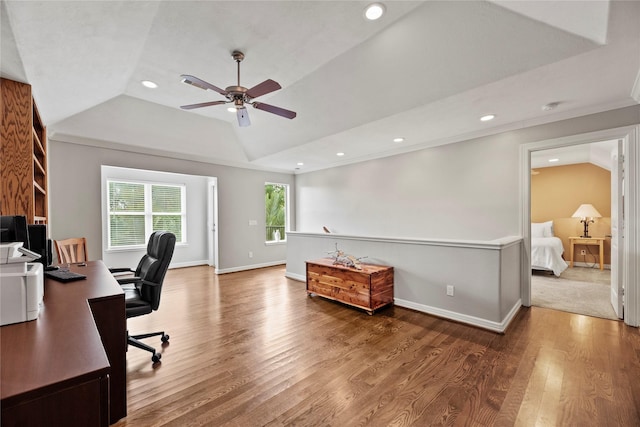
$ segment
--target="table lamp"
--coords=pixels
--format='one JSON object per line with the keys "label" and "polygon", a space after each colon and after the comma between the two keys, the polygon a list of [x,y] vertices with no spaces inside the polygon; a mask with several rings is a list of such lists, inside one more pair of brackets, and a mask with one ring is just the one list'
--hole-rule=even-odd
{"label": "table lamp", "polygon": [[574,218],[581,218],[581,221],[584,225],[584,231],[581,237],[586,238],[592,237],[588,235],[588,224],[594,222],[594,218],[598,218],[603,217],[592,204],[581,204],[572,216]]}

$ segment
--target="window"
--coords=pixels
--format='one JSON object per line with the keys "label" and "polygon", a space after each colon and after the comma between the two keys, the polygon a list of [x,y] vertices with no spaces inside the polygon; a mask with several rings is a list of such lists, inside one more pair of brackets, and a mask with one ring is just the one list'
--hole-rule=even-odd
{"label": "window", "polygon": [[285,233],[288,229],[288,210],[289,186],[285,184],[266,183],[265,187],[266,241],[271,242],[286,240],[286,235]]}
{"label": "window", "polygon": [[185,206],[185,185],[156,184],[137,182],[113,181],[107,181],[108,191],[109,221],[108,234],[109,248],[115,248],[144,246],[151,233],[157,230],[166,230],[175,234],[177,243],[186,243],[185,234],[186,217]]}

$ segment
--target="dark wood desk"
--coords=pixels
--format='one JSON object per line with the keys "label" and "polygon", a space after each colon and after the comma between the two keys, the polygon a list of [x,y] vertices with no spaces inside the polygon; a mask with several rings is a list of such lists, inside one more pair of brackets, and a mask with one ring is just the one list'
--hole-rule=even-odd
{"label": "dark wood desk", "polygon": [[126,321],[124,293],[105,265],[100,261],[93,261],[84,266],[71,265],[71,270],[87,275],[87,280],[65,283],[45,278],[44,304],[37,320],[0,327],[0,398],[2,426],[51,426],[55,425],[76,426],[106,426],[126,416]]}

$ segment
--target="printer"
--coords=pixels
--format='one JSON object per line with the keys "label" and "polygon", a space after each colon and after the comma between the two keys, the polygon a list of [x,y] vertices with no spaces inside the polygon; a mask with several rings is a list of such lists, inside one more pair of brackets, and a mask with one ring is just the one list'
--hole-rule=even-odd
{"label": "printer", "polygon": [[44,292],[43,264],[30,262],[40,258],[39,254],[25,249],[22,242],[0,243],[0,326],[37,319],[43,302]]}

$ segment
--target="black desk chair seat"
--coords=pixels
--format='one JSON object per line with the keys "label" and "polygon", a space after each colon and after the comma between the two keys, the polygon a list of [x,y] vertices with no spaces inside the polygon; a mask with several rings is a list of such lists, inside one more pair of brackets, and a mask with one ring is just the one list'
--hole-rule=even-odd
{"label": "black desk chair seat", "polygon": [[[166,231],[156,231],[150,236],[147,248],[147,252],[140,261],[135,271],[128,268],[110,268],[111,273],[124,272],[130,272],[134,275],[130,277],[117,278],[118,283],[122,286],[125,293],[126,316],[129,318],[149,314],[159,308],[160,299],[163,281],[173,254],[176,239],[174,234]],[[152,347],[138,340],[154,336],[160,336],[163,343],[168,342],[169,336],[162,331],[135,335],[128,335],[128,344],[152,353],[152,361],[155,363],[160,361],[161,355]]]}

